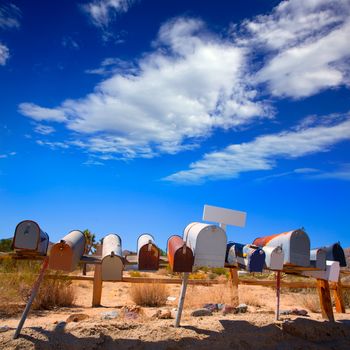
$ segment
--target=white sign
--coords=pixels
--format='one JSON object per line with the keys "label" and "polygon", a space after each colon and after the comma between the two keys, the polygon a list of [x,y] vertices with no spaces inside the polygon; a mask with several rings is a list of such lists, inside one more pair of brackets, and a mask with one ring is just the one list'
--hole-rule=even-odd
{"label": "white sign", "polygon": [[208,205],[204,205],[203,220],[206,221],[215,222],[226,225],[231,225],[235,226],[244,227],[246,222],[246,212],[244,212],[218,207]]}

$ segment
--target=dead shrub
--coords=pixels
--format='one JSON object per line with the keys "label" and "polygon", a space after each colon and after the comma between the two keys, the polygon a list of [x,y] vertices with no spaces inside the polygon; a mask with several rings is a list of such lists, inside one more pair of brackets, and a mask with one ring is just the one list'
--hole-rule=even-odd
{"label": "dead shrub", "polygon": [[319,297],[316,291],[308,288],[305,293],[300,295],[299,298],[299,300],[302,306],[312,312],[316,313],[320,312],[320,304]]}
{"label": "dead shrub", "polygon": [[144,306],[156,307],[165,305],[167,300],[168,294],[168,290],[166,285],[157,283],[147,283],[145,284],[132,284],[130,290],[131,298],[137,305]]}

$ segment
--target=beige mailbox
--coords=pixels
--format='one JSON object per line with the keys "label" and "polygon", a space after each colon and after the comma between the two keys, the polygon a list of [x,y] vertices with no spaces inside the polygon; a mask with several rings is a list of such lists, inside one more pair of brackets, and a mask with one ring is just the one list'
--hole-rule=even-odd
{"label": "beige mailbox", "polygon": [[102,258],[101,262],[102,268],[102,281],[118,281],[122,280],[124,266],[122,254],[122,246],[121,239],[118,235],[114,234],[109,234],[103,238],[102,245]]}
{"label": "beige mailbox", "polygon": [[24,253],[32,253],[40,255],[46,255],[49,243],[49,239],[48,234],[41,230],[39,226],[36,222],[29,220],[25,220],[20,222],[16,227],[12,244],[14,251],[20,251]]}
{"label": "beige mailbox", "polygon": [[141,270],[159,270],[159,264],[160,252],[159,248],[155,244],[153,236],[149,234],[144,234],[138,237],[137,247],[138,269]]}
{"label": "beige mailbox", "polygon": [[50,269],[59,270],[70,272],[74,270],[77,266],[80,260],[84,253],[86,240],[84,234],[78,230],[74,230],[69,233],[59,242],[53,245],[50,251],[49,266]]}
{"label": "beige mailbox", "polygon": [[187,226],[184,231],[183,239],[192,250],[194,255],[194,266],[220,267],[224,267],[225,261],[227,239],[225,231],[221,228],[215,225],[194,222]]}

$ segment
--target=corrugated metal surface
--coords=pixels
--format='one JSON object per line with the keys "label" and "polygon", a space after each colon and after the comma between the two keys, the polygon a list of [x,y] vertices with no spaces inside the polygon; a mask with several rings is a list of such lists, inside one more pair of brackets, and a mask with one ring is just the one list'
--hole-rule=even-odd
{"label": "corrugated metal surface", "polygon": [[37,223],[31,220],[24,220],[17,225],[15,231],[13,241],[13,249],[18,250],[34,252],[40,255],[46,255],[48,247],[49,242],[49,238],[48,234],[41,230],[41,229]]}
{"label": "corrugated metal surface", "polygon": [[59,242],[53,245],[50,251],[49,267],[50,269],[59,270],[70,272],[74,270],[77,266],[80,260],[84,253],[85,249],[85,237],[83,233],[78,230],[74,230],[69,233]]}
{"label": "corrugated metal surface", "polygon": [[195,222],[187,226],[184,231],[183,239],[192,250],[194,254],[194,266],[220,267],[224,267],[226,250],[226,246],[227,240],[225,231],[221,228],[215,225],[206,224]]}
{"label": "corrugated metal surface", "polygon": [[102,281],[117,281],[122,280],[122,272],[124,268],[123,260],[122,255],[122,244],[121,239],[118,235],[114,234],[109,234],[103,238],[102,253],[102,258],[101,262],[102,268]]}
{"label": "corrugated metal surface", "polygon": [[194,258],[192,250],[186,245],[186,243],[180,236],[174,235],[169,238],[167,244],[167,253],[169,264],[173,272],[192,272],[194,262]]}
{"label": "corrugated metal surface", "polygon": [[284,264],[287,264],[299,266],[310,266],[310,241],[308,236],[304,230],[300,229],[264,237],[256,238],[252,244],[260,246],[270,246],[275,247],[279,246],[282,248],[284,255]]}

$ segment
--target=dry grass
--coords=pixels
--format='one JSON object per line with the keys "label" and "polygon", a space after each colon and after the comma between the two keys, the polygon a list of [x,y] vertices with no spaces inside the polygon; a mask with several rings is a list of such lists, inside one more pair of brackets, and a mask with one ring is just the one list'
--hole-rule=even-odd
{"label": "dry grass", "polygon": [[239,288],[239,302],[242,303],[252,306],[259,307],[265,306],[265,304],[262,298],[254,292],[254,287],[253,289],[250,285],[249,288]]}
{"label": "dry grass", "polygon": [[156,307],[165,305],[167,300],[168,294],[168,290],[167,286],[163,284],[154,283],[149,283],[145,284],[132,284],[130,288],[130,292],[131,298],[137,305],[144,306],[149,306],[151,307],[156,306]]}
{"label": "dry grass", "polygon": [[[0,314],[6,317],[20,312],[30,296],[31,290],[40,268],[40,263],[33,261],[20,261],[6,260],[1,262],[0,267]],[[60,306],[71,306],[75,298],[75,291],[70,280],[62,280],[44,279],[41,285],[38,293],[33,303],[33,309],[51,309]]]}
{"label": "dry grass", "polygon": [[302,306],[312,312],[316,313],[320,312],[320,303],[318,294],[312,289],[307,289],[303,295],[302,293],[299,297],[299,301]]}

